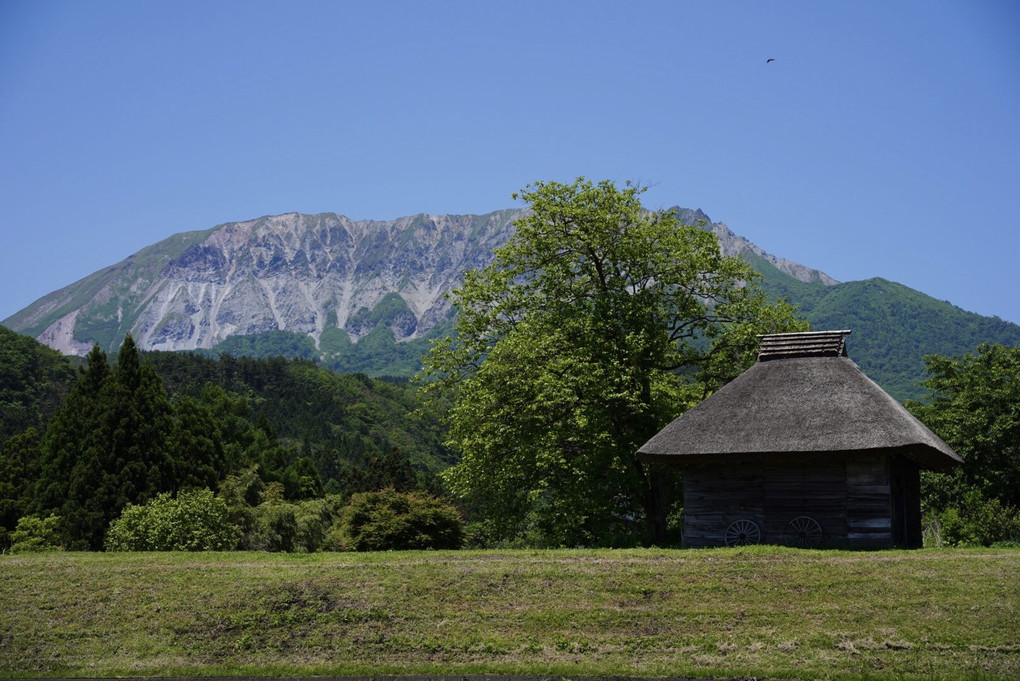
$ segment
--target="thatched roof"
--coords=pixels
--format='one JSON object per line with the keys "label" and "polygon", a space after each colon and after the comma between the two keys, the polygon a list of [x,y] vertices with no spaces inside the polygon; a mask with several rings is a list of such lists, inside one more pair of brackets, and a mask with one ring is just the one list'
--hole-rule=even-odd
{"label": "thatched roof", "polygon": [[794,453],[827,455],[894,449],[925,468],[946,469],[962,461],[955,452],[866,375],[845,354],[844,335],[849,331],[802,334],[777,334],[763,337],[758,363],[673,422],[641,447],[637,455],[643,460],[678,464]]}

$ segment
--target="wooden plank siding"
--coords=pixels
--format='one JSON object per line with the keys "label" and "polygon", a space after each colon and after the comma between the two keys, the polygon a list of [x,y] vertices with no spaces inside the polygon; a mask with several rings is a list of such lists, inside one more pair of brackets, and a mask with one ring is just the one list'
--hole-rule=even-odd
{"label": "wooden plank siding", "polygon": [[921,548],[923,544],[921,509],[920,472],[918,465],[914,462],[901,456],[893,456],[890,461],[890,470],[892,493],[892,506],[893,540],[896,545],[908,548]]}
{"label": "wooden plank siding", "polygon": [[889,546],[893,545],[891,493],[888,457],[848,459],[845,463],[847,476],[847,508],[848,530],[846,538],[850,545],[859,547],[882,546]]}
{"label": "wooden plank siding", "polygon": [[684,545],[701,547],[724,545],[724,533],[731,523],[744,518],[754,520],[764,532],[761,520],[764,516],[764,470],[753,465],[737,464],[732,466],[707,468],[699,467],[693,468],[684,474]]}
{"label": "wooden plank siding", "polygon": [[[726,530],[732,522],[747,519],[757,524],[762,534],[761,542],[771,544],[790,543],[789,524],[794,518],[806,516],[817,522],[822,531],[820,547],[874,548],[913,545],[911,531],[894,532],[893,495],[893,465],[889,456],[847,456],[843,457],[795,457],[789,460],[768,462],[740,461],[716,464],[696,464],[683,468],[684,498],[684,545],[692,547],[724,546]],[[912,479],[909,467],[897,463],[896,478],[899,488],[912,488],[912,480],[917,478],[915,466]],[[913,527],[910,489],[900,504],[903,527]],[[916,523],[918,539],[920,535],[919,516]]]}

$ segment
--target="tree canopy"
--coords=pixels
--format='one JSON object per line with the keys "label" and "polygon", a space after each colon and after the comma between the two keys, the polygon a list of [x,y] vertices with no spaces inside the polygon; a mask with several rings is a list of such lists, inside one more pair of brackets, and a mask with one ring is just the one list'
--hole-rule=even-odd
{"label": "tree canopy", "polygon": [[646,211],[640,204],[641,187],[578,179],[575,183],[538,182],[515,194],[531,208],[516,225],[516,232],[487,268],[468,272],[452,299],[458,310],[455,335],[432,346],[421,375],[428,403],[443,408],[449,429],[448,445],[461,454],[461,461],[443,474],[449,488],[484,519],[484,531],[495,541],[512,541],[530,534],[533,542],[570,545],[611,545],[663,539],[668,488],[656,471],[638,462],[634,452],[660,428],[748,366],[757,346],[757,334],[805,329],[785,303],[770,303],[755,283],[758,277],[742,259],[721,255],[715,235],[694,226],[682,224],[672,211]]}
{"label": "tree canopy", "polygon": [[951,475],[929,479],[928,497],[939,510],[958,503],[965,490],[977,490],[985,498],[996,499],[1006,506],[1020,509],[1020,349],[991,344],[982,344],[975,353],[954,357],[936,355],[926,356],[925,360],[930,376],[925,384],[930,392],[926,402],[907,402],[908,408],[964,458],[964,465]]}

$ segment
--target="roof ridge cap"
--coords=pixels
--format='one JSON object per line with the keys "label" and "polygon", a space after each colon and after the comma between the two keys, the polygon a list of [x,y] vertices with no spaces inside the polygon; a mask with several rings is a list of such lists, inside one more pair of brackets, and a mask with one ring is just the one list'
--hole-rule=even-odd
{"label": "roof ridge cap", "polygon": [[847,357],[845,336],[852,332],[848,329],[843,330],[794,332],[767,334],[759,334],[760,344],[758,361],[804,357]]}

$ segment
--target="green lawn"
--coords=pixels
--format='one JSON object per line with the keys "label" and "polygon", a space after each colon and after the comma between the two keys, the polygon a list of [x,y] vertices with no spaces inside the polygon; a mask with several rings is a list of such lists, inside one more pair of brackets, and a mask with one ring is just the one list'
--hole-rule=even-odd
{"label": "green lawn", "polygon": [[1020,550],[957,550],[860,553],[805,551],[759,547],[748,550],[600,550],[437,552],[308,555],[246,553],[102,554],[70,553],[0,556],[0,676],[266,675],[476,673],[609,676],[752,675],[779,678],[1020,678]]}

